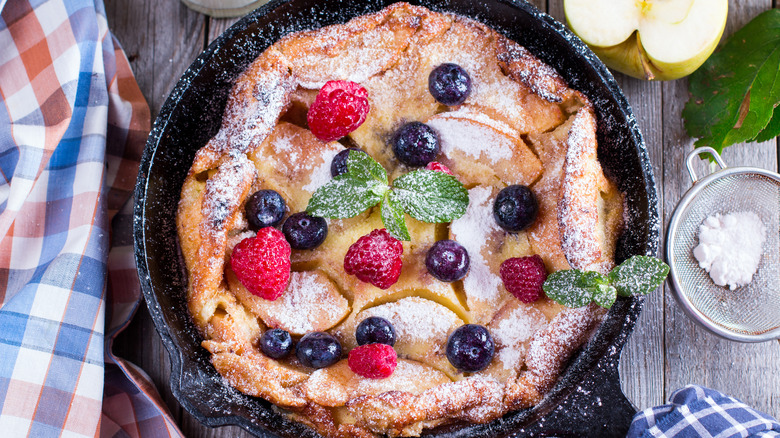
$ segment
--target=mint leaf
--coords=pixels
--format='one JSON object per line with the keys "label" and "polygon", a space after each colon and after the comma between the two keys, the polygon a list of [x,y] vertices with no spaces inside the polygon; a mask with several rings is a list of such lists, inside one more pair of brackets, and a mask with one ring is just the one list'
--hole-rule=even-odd
{"label": "mint leaf", "polygon": [[669,266],[662,261],[654,257],[644,256],[633,256],[616,267],[609,273],[608,278],[617,290],[618,295],[626,297],[636,294],[647,294],[658,288],[666,278],[669,272]]}
{"label": "mint leaf", "polygon": [[316,216],[334,218],[344,218],[353,217],[382,201],[389,189],[387,173],[383,167],[367,154],[355,151],[350,151],[347,160],[347,172],[336,177],[316,190],[312,196],[306,209],[309,214]]}
{"label": "mint leaf", "polygon": [[617,291],[610,283],[609,279],[605,276],[595,271],[585,271],[577,281],[579,287],[590,290],[593,301],[602,307],[609,308],[613,305],[617,297]]}
{"label": "mint leaf", "polygon": [[347,171],[317,189],[312,196],[306,209],[310,215],[333,218],[346,218],[355,216],[381,202],[381,218],[388,232],[397,239],[407,241],[411,239],[405,220],[405,211],[420,220],[428,222],[447,222],[463,215],[468,204],[468,192],[455,177],[439,172],[424,170],[415,171],[397,178],[392,187],[388,186],[388,176],[386,170],[368,154],[350,150],[347,160]]}
{"label": "mint leaf", "polygon": [[[745,141],[770,139],[779,132],[778,122],[771,123],[774,110],[780,103],[780,9],[771,9],[759,15],[728,38],[724,44],[697,70],[689,77],[689,91],[691,96],[682,113],[688,135],[697,137],[696,146],[708,145],[721,152],[724,147]],[[765,134],[761,133],[768,127],[770,131]]]}
{"label": "mint leaf", "polygon": [[393,181],[391,199],[413,217],[419,220],[430,223],[449,222],[461,216],[465,213],[469,201],[467,189],[453,176],[441,172],[426,170],[416,170],[400,177]]}
{"label": "mint leaf", "polygon": [[594,271],[583,272],[575,269],[558,271],[553,273],[548,276],[542,287],[547,297],[560,304],[572,308],[585,306],[592,301],[605,308],[610,308],[619,296],[627,297],[636,294],[646,294],[656,289],[665,279],[669,272],[669,267],[663,262],[657,258],[645,256],[633,256],[615,268],[606,276]]}
{"label": "mint leaf", "polygon": [[609,285],[609,279],[597,272],[593,271],[584,271],[577,281],[579,286],[585,288],[589,289],[594,290],[600,286],[605,285]]}
{"label": "mint leaf", "polygon": [[346,175],[353,178],[363,180],[374,180],[388,186],[388,176],[386,170],[376,161],[366,153],[350,150],[346,163],[347,169]]}
{"label": "mint leaf", "polygon": [[380,202],[383,198],[382,183],[374,180],[364,180],[352,178],[347,174],[338,176],[316,190],[309,201],[306,211],[311,215],[332,218],[349,218],[357,215]]}
{"label": "mint leaf", "polygon": [[563,270],[552,273],[547,278],[542,287],[547,297],[554,301],[567,307],[573,308],[582,307],[590,303],[593,299],[593,288],[588,286],[589,280],[582,271],[574,269],[570,270]]}
{"label": "mint leaf", "polygon": [[600,306],[604,308],[609,308],[613,305],[616,300],[617,296],[617,291],[615,287],[611,285],[607,284],[603,284],[597,286],[594,292],[593,297],[593,301]]}
{"label": "mint leaf", "polygon": [[411,239],[405,221],[405,215],[403,210],[392,201],[390,194],[392,192],[387,192],[382,200],[381,209],[381,217],[387,231],[394,237],[403,241],[410,241]]}

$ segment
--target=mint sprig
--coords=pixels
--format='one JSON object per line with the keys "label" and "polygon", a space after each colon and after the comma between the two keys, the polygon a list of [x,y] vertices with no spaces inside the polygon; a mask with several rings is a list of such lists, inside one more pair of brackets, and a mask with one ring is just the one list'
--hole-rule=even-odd
{"label": "mint sprig", "polygon": [[389,190],[382,201],[381,207],[381,217],[387,231],[393,236],[400,240],[407,241],[411,239],[408,229],[405,222],[405,216],[404,212],[401,208],[393,199]]}
{"label": "mint sprig", "polygon": [[633,256],[616,267],[606,276],[593,271],[567,270],[558,271],[548,276],[542,287],[547,297],[558,303],[571,308],[581,307],[593,302],[604,308],[610,308],[618,296],[627,297],[637,294],[647,294],[659,287],[666,278],[669,272],[669,266],[657,258],[645,256]]}
{"label": "mint sprig", "polygon": [[394,180],[390,196],[403,210],[418,220],[431,223],[450,222],[464,214],[468,204],[468,193],[462,184],[454,177],[441,172],[429,170],[416,170]]}
{"label": "mint sprig", "polygon": [[609,274],[610,281],[615,287],[619,296],[627,297],[633,294],[647,294],[651,292],[661,285],[666,278],[669,272],[669,266],[657,258],[644,256],[634,256],[625,261],[620,265],[614,268]]}
{"label": "mint sprig", "polygon": [[463,215],[469,202],[467,189],[453,176],[441,172],[426,170],[417,170],[401,176],[389,184],[387,172],[382,166],[367,154],[350,150],[347,160],[347,172],[334,178],[316,190],[312,196],[306,210],[310,215],[333,218],[344,218],[353,217],[374,206],[381,203],[381,218],[388,232],[399,240],[410,241],[410,236],[405,221],[405,212],[421,221],[432,223],[449,222]]}

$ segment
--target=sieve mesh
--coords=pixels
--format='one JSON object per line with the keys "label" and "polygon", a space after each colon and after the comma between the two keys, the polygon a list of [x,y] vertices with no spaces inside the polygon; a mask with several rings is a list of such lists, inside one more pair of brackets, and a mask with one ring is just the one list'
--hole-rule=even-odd
{"label": "sieve mesh", "polygon": [[[674,255],[674,268],[680,287],[680,293],[700,312],[714,323],[734,332],[747,335],[759,335],[780,327],[780,189],[778,181],[758,173],[746,171],[725,175],[710,181],[693,197],[680,214],[681,218],[675,242],[668,242]],[[699,226],[709,216],[717,213],[726,214],[741,211],[753,211],[760,217],[767,231],[761,261],[752,282],[745,286],[733,290],[715,285],[707,272],[699,266],[692,251],[698,243]]]}

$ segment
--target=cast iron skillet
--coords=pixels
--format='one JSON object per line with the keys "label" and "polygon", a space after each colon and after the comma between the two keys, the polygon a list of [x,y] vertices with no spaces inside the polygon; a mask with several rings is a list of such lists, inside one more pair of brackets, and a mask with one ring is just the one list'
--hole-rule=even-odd
{"label": "cast iron skillet", "polygon": [[[186,311],[186,276],[177,243],[175,217],[180,190],[196,151],[217,132],[231,82],[261,51],[289,32],[343,22],[357,15],[376,11],[393,2],[389,0],[363,1],[275,0],[243,18],[209,46],[184,74],[162,108],[151,132],[143,155],[135,193],[134,230],[136,260],[144,296],[157,329],[171,357],[172,369],[170,383],[173,394],[192,415],[208,426],[236,424],[259,436],[312,437],[318,434],[276,412],[268,402],[239,393],[225,383],[210,364],[206,350],[200,347],[200,338]],[[585,93],[594,104],[598,115],[599,159],[609,175],[627,195],[628,230],[620,240],[618,261],[635,254],[656,255],[659,236],[657,196],[645,145],[629,105],[609,72],[585,45],[560,24],[523,1],[424,0],[421,4],[435,10],[453,12],[480,20],[524,46],[560,72],[572,87]],[[624,436],[635,410],[620,390],[617,367],[621,350],[641,310],[642,298],[619,299],[592,340],[575,356],[563,376],[542,403],[532,409],[520,410],[486,425],[456,425],[430,431],[430,435],[449,437],[490,437],[516,435],[549,436]]]}

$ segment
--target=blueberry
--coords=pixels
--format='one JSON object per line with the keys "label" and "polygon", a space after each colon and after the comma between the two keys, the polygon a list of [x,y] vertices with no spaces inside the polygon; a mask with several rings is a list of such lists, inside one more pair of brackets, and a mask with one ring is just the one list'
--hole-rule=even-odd
{"label": "blueberry", "polygon": [[383,317],[372,316],[365,319],[357,326],[356,333],[356,338],[358,345],[377,343],[386,344],[392,346],[395,344],[395,331],[391,323]]}
{"label": "blueberry", "polygon": [[350,151],[355,151],[365,153],[362,149],[351,147],[341,151],[333,158],[330,169],[332,177],[338,176],[347,172],[347,159]]}
{"label": "blueberry", "polygon": [[466,324],[455,330],[449,337],[446,349],[446,355],[451,364],[459,370],[466,372],[477,372],[487,367],[491,361],[494,354],[495,348],[491,335],[485,327],[477,324]]}
{"label": "blueberry", "polygon": [[262,352],[271,358],[278,359],[285,357],[293,350],[293,341],[290,333],[282,329],[274,328],[264,332],[260,339],[260,347]]}
{"label": "blueberry", "polygon": [[451,240],[441,240],[436,242],[428,251],[425,262],[429,273],[439,280],[446,282],[451,282],[462,279],[469,270],[470,260],[468,253],[464,247],[455,241]]}
{"label": "blueberry", "polygon": [[392,140],[392,145],[393,151],[398,159],[403,163],[409,166],[417,167],[424,166],[435,159],[440,150],[440,146],[438,137],[436,133],[431,127],[420,122],[411,122],[404,125],[397,131]]}
{"label": "blueberry", "polygon": [[469,95],[471,90],[471,80],[467,72],[457,64],[446,63],[440,65],[431,71],[428,82],[431,95],[439,102],[445,105],[450,106],[459,105],[464,102]]}
{"label": "blueberry", "polygon": [[296,355],[299,360],[304,366],[312,368],[323,368],[335,363],[341,358],[342,352],[342,348],[340,343],[334,336],[324,332],[313,332],[304,336],[298,343],[296,347]]}
{"label": "blueberry", "polygon": [[300,212],[291,215],[286,219],[282,227],[282,231],[293,249],[311,249],[317,247],[326,239],[328,231],[326,219],[320,217],[312,216],[305,212]]}
{"label": "blueberry", "polygon": [[252,228],[258,230],[266,227],[279,225],[287,209],[285,201],[280,194],[273,190],[259,190],[250,196],[245,205],[245,210],[248,222]]}
{"label": "blueberry", "polygon": [[521,185],[510,185],[500,191],[495,200],[493,211],[496,222],[504,229],[508,231],[521,231],[529,227],[535,221],[538,211],[538,203],[534,194],[528,187]]}

